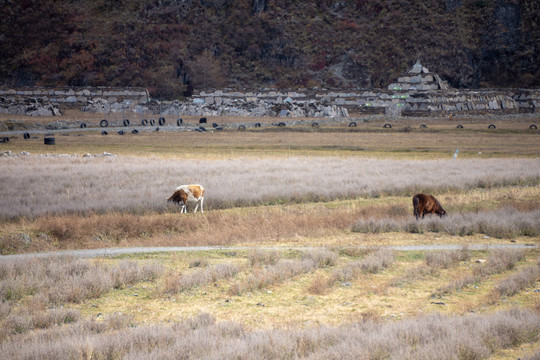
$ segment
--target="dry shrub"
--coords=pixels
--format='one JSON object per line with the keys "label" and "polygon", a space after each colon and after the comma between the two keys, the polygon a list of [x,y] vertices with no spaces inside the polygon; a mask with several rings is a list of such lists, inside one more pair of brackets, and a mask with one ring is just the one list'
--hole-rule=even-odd
{"label": "dry shrub", "polygon": [[[12,316],[13,328],[15,332],[26,331],[35,326],[40,327],[46,327],[55,324],[77,321],[78,315],[66,310],[59,310],[54,308],[70,302],[78,303],[91,298],[96,298],[109,291],[114,287],[124,287],[140,281],[153,279],[161,274],[163,270],[162,265],[155,263],[149,263],[142,266],[132,261],[123,261],[115,266],[107,266],[91,260],[78,259],[67,256],[51,256],[49,257],[38,257],[18,258],[0,262],[0,297],[2,305],[2,312],[6,318]],[[26,306],[21,306],[19,300],[32,295]],[[34,311],[29,315],[24,315],[25,308]],[[12,312],[15,308],[20,310],[16,313]]]}
{"label": "dry shrub", "polygon": [[282,258],[282,252],[274,250],[269,250],[253,249],[248,252],[248,259],[251,266],[255,266],[274,265]]}
{"label": "dry shrub", "polygon": [[407,283],[410,283],[414,281],[422,280],[429,276],[436,274],[438,270],[436,268],[423,264],[417,266],[409,267],[405,270],[405,274],[404,274],[393,279],[390,285],[395,287],[402,286]]}
{"label": "dry shrub", "polygon": [[458,291],[466,287],[479,282],[482,280],[479,276],[473,275],[466,275],[466,276],[459,278],[444,286],[440,287],[437,291],[433,293],[433,297],[434,296],[440,297],[446,294],[453,292]]}
{"label": "dry shrub", "polygon": [[312,271],[317,268],[317,264],[311,259],[296,260],[292,259],[281,259],[274,265],[270,265],[260,269],[256,269],[241,283],[237,283],[232,285],[229,291],[230,295],[239,295],[245,292],[257,290],[264,288],[270,285],[280,283],[295,276]]}
{"label": "dry shrub", "polygon": [[308,288],[307,291],[311,294],[317,295],[321,295],[325,294],[332,285],[333,283],[333,279],[331,278],[329,279],[321,277],[316,277]]}
{"label": "dry shrub", "polygon": [[181,274],[173,273],[168,273],[164,278],[163,282],[163,286],[160,291],[159,295],[162,295],[163,293],[172,294],[178,293],[181,290],[182,286],[182,281],[181,283],[182,276]]}
{"label": "dry shrub", "polygon": [[43,216],[36,219],[36,231],[47,234],[60,242],[68,242],[79,241],[86,238],[97,236],[102,240],[118,243],[121,239],[146,236],[150,236],[155,233],[172,232],[179,232],[198,227],[193,220],[187,217],[181,218],[169,215],[139,215],[127,213],[110,213],[106,214],[94,214],[80,215],[76,214],[55,216],[51,215]]}
{"label": "dry shrub", "polygon": [[532,355],[524,358],[524,360],[540,360],[540,347],[535,350],[535,351]]}
{"label": "dry shrub", "polygon": [[111,268],[111,273],[114,288],[124,288],[125,286],[133,284],[140,281],[151,281],[155,279],[163,273],[164,269],[162,265],[157,263],[145,264],[142,267],[134,261],[123,260],[117,265]]}
{"label": "dry shrub", "polygon": [[461,261],[466,261],[470,259],[471,255],[470,250],[464,248],[460,250],[438,251],[430,252],[426,253],[425,257],[425,261],[428,266],[439,269],[445,269],[452,265]]}
{"label": "dry shrub", "polygon": [[540,267],[536,265],[524,269],[507,277],[499,282],[495,287],[495,292],[500,295],[511,296],[531,286],[533,286],[540,277]]}
{"label": "dry shrub", "polygon": [[168,293],[175,293],[192,289],[196,287],[200,287],[219,280],[233,277],[238,273],[239,269],[237,265],[224,263],[196,270],[192,272],[179,275],[173,273],[168,275],[165,279],[163,292]]}
{"label": "dry shrub", "polygon": [[370,253],[374,251],[376,251],[376,249],[367,247],[366,248],[360,247],[344,247],[338,249],[339,254],[350,257],[357,258],[359,257],[363,257]]}
{"label": "dry shrub", "polygon": [[382,249],[377,251],[370,254],[360,261],[360,266],[361,270],[365,273],[369,273],[373,274],[381,271],[393,264],[394,260],[394,254],[392,250],[386,249]]}
{"label": "dry shrub", "polygon": [[493,274],[497,274],[506,271],[511,270],[515,267],[516,263],[524,259],[526,254],[525,250],[507,249],[495,249],[490,251],[490,254],[484,266],[482,266],[475,268],[474,274],[483,277],[488,276]]}
{"label": "dry shrub", "polygon": [[525,250],[505,249],[495,249],[490,251],[490,254],[485,264],[477,266],[473,269],[472,274],[469,274],[451,282],[451,283],[441,287],[432,295],[437,296],[441,296],[448,293],[460,290],[465,287],[478,283],[482,281],[491,275],[500,273],[514,268],[517,262],[523,260],[526,254]]}
{"label": "dry shrub", "polygon": [[316,267],[321,268],[326,267],[333,266],[337,263],[338,255],[334,252],[327,249],[314,249],[308,250],[303,252],[302,257],[304,259],[311,259],[316,265]]}
{"label": "dry shrub", "polygon": [[207,259],[203,258],[199,258],[192,260],[189,264],[189,268],[205,267],[209,266],[209,263]]}
{"label": "dry shrub", "polygon": [[484,211],[476,213],[450,214],[444,218],[440,218],[435,216],[430,216],[420,221],[416,221],[413,217],[405,218],[386,218],[378,219],[374,218],[360,219],[352,226],[351,230],[355,232],[366,233],[379,233],[403,231],[413,233],[423,233],[428,231],[435,232],[443,232],[453,235],[465,236],[480,233],[493,237],[500,238],[512,238],[518,236],[536,236],[540,235],[540,224],[537,220],[540,216],[540,210],[521,212],[512,208],[505,208],[493,211]]}
{"label": "dry shrub", "polygon": [[6,317],[2,323],[2,328],[0,331],[0,339],[3,339],[8,336],[16,334],[20,334],[33,329],[44,329],[59,325],[73,323],[78,321],[80,317],[79,311],[72,309],[53,309],[36,311],[32,308],[27,311],[18,311],[17,313],[13,313]]}
{"label": "dry shrub", "polygon": [[12,337],[9,342],[0,343],[0,352],[8,359],[48,358],[60,360],[89,357],[100,359],[172,359],[183,358],[188,354],[194,358],[217,359],[267,359],[284,358],[327,359],[377,359],[384,358],[407,359],[481,359],[489,357],[503,349],[537,341],[540,331],[540,314],[525,310],[511,310],[485,314],[471,314],[460,316],[448,316],[433,314],[411,319],[384,322],[376,315],[366,314],[366,320],[353,322],[336,327],[320,326],[297,329],[246,330],[240,325],[229,322],[219,323],[210,315],[204,314],[192,319],[171,324],[147,325],[132,327],[129,321],[120,321],[116,324],[89,322],[48,329],[30,336],[23,334]]}
{"label": "dry shrub", "polygon": [[394,254],[392,250],[386,249],[380,249],[375,251],[371,251],[362,259],[350,261],[343,266],[333,270],[332,277],[333,281],[348,282],[362,273],[366,273],[373,274],[381,271],[392,265],[394,258]]}

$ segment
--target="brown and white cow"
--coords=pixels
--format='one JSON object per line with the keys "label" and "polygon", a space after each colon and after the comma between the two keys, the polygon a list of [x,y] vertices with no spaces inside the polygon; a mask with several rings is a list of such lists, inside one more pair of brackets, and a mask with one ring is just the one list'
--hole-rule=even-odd
{"label": "brown and white cow", "polygon": [[416,194],[413,198],[413,206],[414,214],[418,220],[421,214],[423,220],[425,214],[435,213],[441,217],[445,216],[447,213],[442,207],[438,200],[434,196],[419,193],[421,194]]}
{"label": "brown and white cow", "polygon": [[196,203],[194,214],[197,210],[200,203],[200,208],[202,214],[203,212],[203,207],[204,193],[205,189],[201,185],[196,184],[192,185],[182,185],[176,188],[175,192],[173,194],[167,201],[171,201],[177,204],[182,205],[180,213],[187,213],[187,204]]}

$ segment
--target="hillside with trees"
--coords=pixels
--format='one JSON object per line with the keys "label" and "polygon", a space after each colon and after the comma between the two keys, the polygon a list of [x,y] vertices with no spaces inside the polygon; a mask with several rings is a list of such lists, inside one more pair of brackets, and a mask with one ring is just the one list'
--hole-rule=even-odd
{"label": "hillside with trees", "polygon": [[540,87],[540,36],[539,25],[540,3],[535,0],[439,0],[416,1],[390,0],[97,0],[0,0],[0,85],[21,86],[31,85],[62,86],[138,86],[148,88],[153,97],[170,99],[188,95],[194,90],[226,87],[247,89],[268,88],[355,88],[384,87],[418,60],[457,88],[506,87]]}

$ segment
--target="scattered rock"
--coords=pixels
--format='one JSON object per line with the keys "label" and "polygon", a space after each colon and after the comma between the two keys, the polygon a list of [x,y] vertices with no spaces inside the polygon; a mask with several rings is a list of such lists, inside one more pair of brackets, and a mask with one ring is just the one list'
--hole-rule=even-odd
{"label": "scattered rock", "polygon": [[32,241],[31,237],[27,234],[26,233],[22,233],[18,235],[20,239],[25,245],[29,245],[33,242]]}
{"label": "scattered rock", "polygon": [[5,114],[18,114],[32,116],[60,116],[62,113],[57,104],[52,104],[40,98],[26,98],[22,100],[16,100],[12,98],[0,97],[0,113]]}

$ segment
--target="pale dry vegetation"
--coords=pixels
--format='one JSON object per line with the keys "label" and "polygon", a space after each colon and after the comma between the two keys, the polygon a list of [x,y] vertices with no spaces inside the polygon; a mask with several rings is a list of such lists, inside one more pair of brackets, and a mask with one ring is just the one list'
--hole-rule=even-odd
{"label": "pale dry vegetation", "polygon": [[[446,314],[419,314],[417,307],[428,305],[432,298],[428,291],[420,291],[412,301],[413,315],[400,320],[378,315],[374,308],[351,318],[351,313],[334,313],[342,318],[337,325],[307,323],[298,327],[289,322],[297,312],[314,311],[335,312],[344,299],[356,298],[359,303],[372,303],[370,289],[395,282],[404,269],[422,266],[433,269],[421,277],[408,277],[396,287],[376,291],[379,297],[395,299],[393,312],[400,312],[401,292],[426,282],[428,289],[435,278],[441,283],[446,280],[444,271],[470,266],[472,252],[465,247],[455,251],[426,252],[420,257],[383,249],[309,249],[302,251],[252,250],[217,253],[211,256],[196,255],[152,256],[143,260],[80,260],[59,256],[0,261],[0,280],[2,300],[0,308],[0,351],[8,358],[46,358],[69,359],[85,357],[101,358],[176,358],[188,352],[195,358],[249,359],[264,358],[365,358],[394,357],[408,359],[454,359],[456,348],[462,358],[488,358],[504,349],[538,341],[540,318],[539,313],[523,308],[500,312],[492,300],[493,311],[464,315],[457,311]],[[537,251],[492,250],[475,254],[487,256],[486,263],[476,264],[470,271],[480,282],[498,274],[506,274],[487,289],[501,296],[529,297],[538,277]],[[174,314],[174,306],[212,309],[212,314],[201,314],[192,318],[183,316],[164,319],[168,324],[154,324],[137,320],[129,310],[133,292],[143,292],[138,307]],[[254,329],[241,321],[262,295],[265,299],[251,316],[269,318],[277,326]],[[276,300],[298,290],[305,294],[298,299],[292,298],[284,315],[270,298],[275,292]],[[216,320],[229,313],[238,314],[233,320]],[[177,280],[171,286],[170,274],[177,274]],[[216,299],[227,299],[231,299],[216,307]],[[344,289],[356,292],[345,296]],[[151,301],[159,305],[155,308],[150,307]],[[278,325],[283,322],[289,323],[284,328]],[[155,261],[161,258],[162,266]]]}
{"label": "pale dry vegetation", "polygon": [[0,209],[0,218],[11,219],[22,216],[32,217],[43,214],[57,214],[94,211],[105,212],[121,210],[138,214],[153,211],[173,210],[165,200],[179,184],[200,183],[206,187],[205,205],[210,209],[266,204],[348,199],[360,196],[376,197],[384,195],[406,194],[411,196],[418,192],[430,192],[461,191],[478,187],[486,188],[500,186],[537,184],[540,177],[540,161],[536,159],[436,160],[389,160],[358,158],[320,157],[294,157],[278,159],[257,159],[245,158],[221,160],[170,160],[155,158],[118,157],[114,158],[44,158],[35,156],[0,160],[3,170],[0,174],[0,200],[3,205]]}
{"label": "pale dry vegetation", "polygon": [[473,268],[471,273],[461,277],[442,287],[433,294],[437,296],[442,296],[446,294],[460,290],[468,286],[479,283],[492,275],[497,274],[514,269],[517,262],[523,260],[525,256],[525,252],[522,250],[493,250],[485,263],[481,263],[477,266]]}
{"label": "pale dry vegetation", "polygon": [[443,232],[448,234],[461,236],[479,234],[484,234],[498,238],[511,238],[519,236],[523,236],[536,237],[540,235],[540,210],[526,211],[519,211],[515,209],[506,207],[505,208],[493,211],[472,212],[453,214],[440,218],[437,216],[431,216],[419,221],[412,217],[390,218],[370,218],[358,220],[352,227],[352,231],[364,233],[378,233],[403,231],[413,233],[436,232]]}
{"label": "pale dry vegetation", "polygon": [[163,267],[156,263],[141,264],[130,261],[121,261],[113,266],[106,266],[98,262],[86,260],[79,260],[73,257],[60,256],[39,258],[35,257],[18,260],[5,260],[0,262],[0,321],[2,325],[0,331],[0,338],[4,339],[11,334],[21,333],[36,328],[44,328],[63,323],[75,322],[79,317],[78,311],[71,309],[64,309],[64,305],[71,303],[80,303],[88,299],[97,298],[112,289],[120,289],[141,281],[154,281],[163,271]]}
{"label": "pale dry vegetation", "polygon": [[9,359],[53,358],[59,360],[91,357],[95,359],[179,359],[189,354],[190,358],[203,359],[375,359],[389,358],[414,359],[487,359],[499,350],[538,340],[540,329],[540,316],[534,312],[518,309],[485,315],[472,314],[461,316],[428,315],[419,318],[387,323],[368,322],[347,324],[337,327],[320,326],[315,328],[292,330],[281,329],[252,331],[235,322],[218,322],[212,315],[202,314],[186,321],[176,321],[170,325],[119,327],[116,321],[101,322],[89,321],[49,331],[20,337],[0,346],[0,351]]}
{"label": "pale dry vegetation", "polygon": [[[522,358],[533,357],[540,332],[540,304],[536,295],[539,276],[538,249],[473,251],[464,246],[461,250],[407,253],[385,249],[383,245],[491,243],[538,243],[540,208],[539,194],[540,164],[538,158],[507,159],[405,160],[402,152],[445,151],[459,146],[475,156],[482,148],[496,154],[505,134],[493,132],[479,144],[474,130],[454,137],[446,129],[432,134],[427,144],[419,144],[420,131],[386,133],[372,128],[370,134],[324,129],[324,136],[311,130],[209,134],[140,134],[135,144],[134,137],[67,136],[52,152],[75,146],[105,151],[142,155],[111,157],[43,157],[36,155],[0,159],[0,250],[3,254],[46,250],[145,245],[246,245],[260,248],[180,254],[132,255],[125,259],[79,260],[67,257],[15,259],[0,258],[0,353],[7,358],[110,359],[202,358],[365,359],[472,359],[497,358],[505,348],[516,352]],[[206,187],[205,214],[183,215],[164,200],[182,183],[200,183]],[[417,222],[412,215],[411,196],[418,192],[434,193],[449,212],[448,218],[429,217]],[[538,147],[530,135],[512,134],[512,142],[501,144],[503,154],[536,156]],[[356,156],[364,145],[372,151],[384,151],[379,159]],[[311,251],[285,250],[289,247],[311,247]],[[518,149],[521,139],[526,138],[526,149]],[[262,249],[281,245],[280,251]]]}

